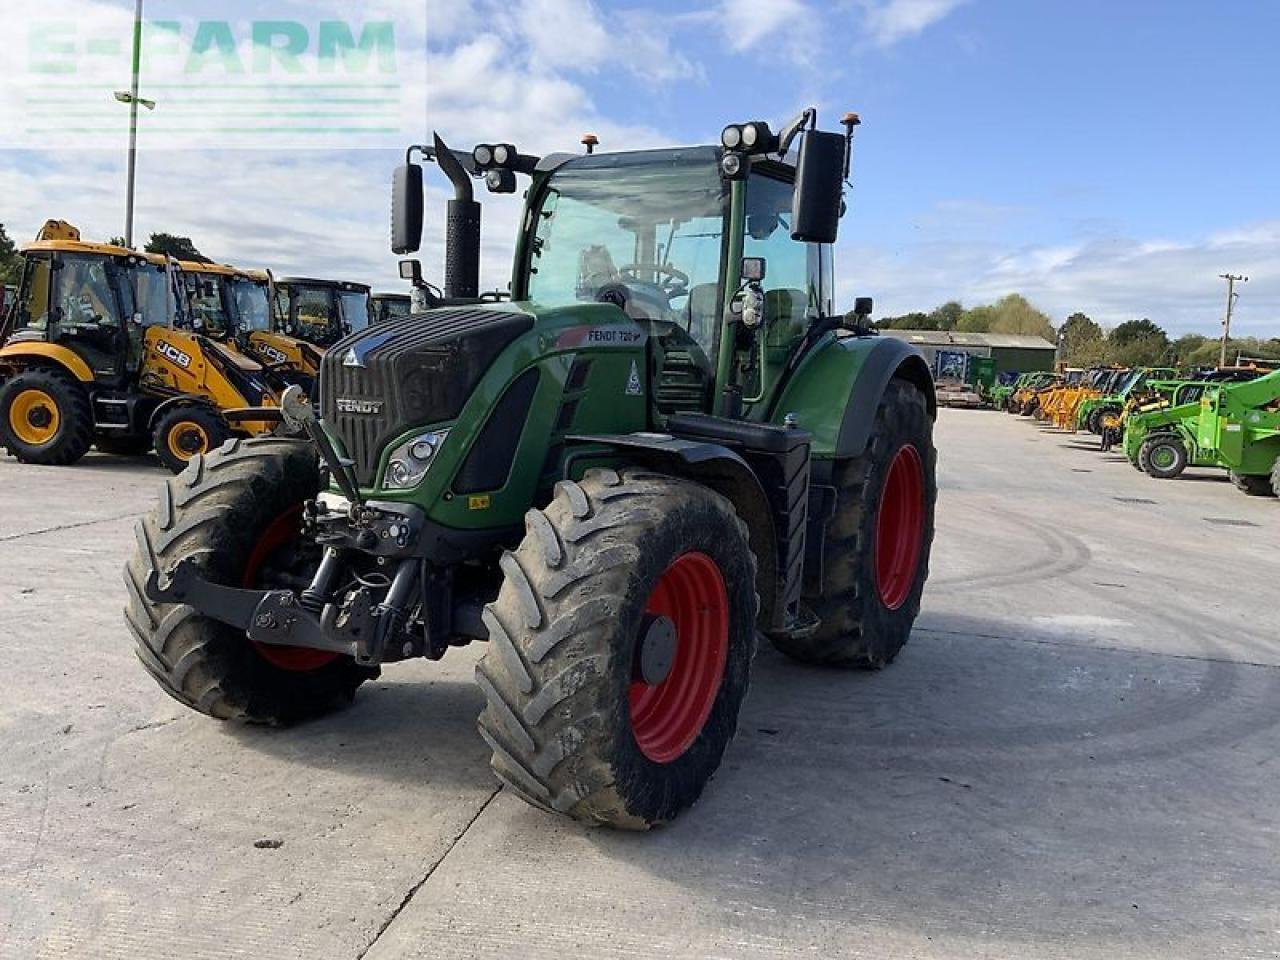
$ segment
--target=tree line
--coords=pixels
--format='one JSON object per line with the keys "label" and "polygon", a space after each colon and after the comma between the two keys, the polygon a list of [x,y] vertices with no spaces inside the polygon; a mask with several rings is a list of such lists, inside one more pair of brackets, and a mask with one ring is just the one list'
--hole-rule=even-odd
{"label": "tree line", "polygon": [[[1059,346],[1059,359],[1068,365],[1084,367],[1106,364],[1125,366],[1209,366],[1218,363],[1221,339],[1192,333],[1174,339],[1159,325],[1147,318],[1127,321],[1107,331],[1083,312],[1074,312],[1059,326],[1023,296],[1015,292],[990,304],[967,309],[958,301],[950,300],[927,313],[919,311],[877,320],[877,328],[1037,335]],[[1280,338],[1263,339],[1249,337],[1229,339],[1227,354],[1229,364],[1242,357],[1280,361]]]}

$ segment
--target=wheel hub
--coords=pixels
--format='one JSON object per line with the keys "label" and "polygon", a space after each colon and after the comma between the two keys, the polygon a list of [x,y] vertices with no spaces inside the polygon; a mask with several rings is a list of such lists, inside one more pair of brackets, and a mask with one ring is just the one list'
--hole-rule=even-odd
{"label": "wheel hub", "polygon": [[636,671],[638,679],[646,685],[656,686],[664,682],[668,677],[674,664],[677,645],[677,633],[675,623],[667,616],[646,614],[637,646]]}
{"label": "wheel hub", "polygon": [[890,462],[882,490],[875,524],[875,564],[877,591],[882,605],[891,610],[896,610],[904,604],[914,586],[922,548],[925,522],[924,481],[923,464],[919,453],[913,445],[906,444],[899,449]]}
{"label": "wheel hub", "polygon": [[728,593],[719,565],[705,553],[694,551],[677,557],[655,584],[648,599],[637,642],[637,653],[628,697],[632,733],[641,752],[653,763],[666,764],[680,759],[698,739],[718,697],[728,657],[730,619]]}
{"label": "wheel hub", "polygon": [[40,445],[50,442],[57,433],[60,425],[60,418],[56,402],[51,396],[42,390],[30,389],[20,392],[13,402],[9,414],[10,425],[19,440],[32,445]]}

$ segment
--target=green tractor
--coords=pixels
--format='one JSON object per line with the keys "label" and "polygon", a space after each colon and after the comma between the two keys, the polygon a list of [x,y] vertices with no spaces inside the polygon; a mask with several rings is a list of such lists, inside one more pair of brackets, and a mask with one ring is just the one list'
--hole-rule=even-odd
{"label": "green tractor", "polygon": [[[387,662],[442,657],[451,647],[486,641],[475,677],[488,702],[478,720],[498,777],[529,804],[586,822],[639,830],[671,819],[698,798],[734,734],[760,633],[786,654],[811,665],[875,668],[889,664],[907,640],[920,607],[934,530],[936,401],[927,362],[912,346],[874,333],[866,297],[848,314],[835,308],[832,260],[857,115],[846,116],[844,133],[819,131],[812,108],[775,133],[763,122],[729,125],[716,146],[536,157],[503,143],[455,153],[440,140],[410,149],[394,180],[393,250],[406,255],[421,246],[424,161],[434,161],[450,181],[444,290],[433,310],[352,333],[328,352],[321,367],[319,414],[291,391],[284,409],[310,439],[233,442],[196,462],[165,488],[159,507],[141,523],[127,572],[128,618],[142,663],[169,695],[219,719],[279,725],[318,715],[347,700]],[[507,301],[479,293],[480,211],[473,180],[502,195],[516,191],[518,177],[529,178]]]}
{"label": "green tractor", "polygon": [[1108,414],[1118,417],[1123,410],[1126,402],[1130,396],[1143,389],[1148,381],[1170,379],[1177,375],[1176,369],[1165,367],[1141,367],[1115,372],[1101,395],[1084,399],[1076,410],[1076,427],[1101,436]]}
{"label": "green tractor", "polygon": [[1180,387],[1174,395],[1175,404],[1130,417],[1124,433],[1125,453],[1133,463],[1152,477],[1171,480],[1181,475],[1188,466],[1222,468],[1228,470],[1233,484],[1251,496],[1274,496],[1279,488],[1274,486],[1276,460],[1280,455],[1280,370],[1245,382],[1224,384],[1203,383]]}

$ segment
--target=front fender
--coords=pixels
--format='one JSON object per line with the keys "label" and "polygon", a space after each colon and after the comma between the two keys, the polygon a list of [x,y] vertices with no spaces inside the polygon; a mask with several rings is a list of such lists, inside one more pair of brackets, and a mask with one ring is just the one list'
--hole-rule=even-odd
{"label": "front fender", "polygon": [[793,413],[799,426],[813,434],[812,455],[820,459],[845,458],[861,455],[870,438],[877,406],[890,381],[896,377],[910,382],[924,393],[930,417],[936,419],[937,403],[933,378],[923,354],[910,344],[896,338],[872,336],[830,336],[818,342],[796,369],[774,408],[777,420]]}
{"label": "front fender", "polygon": [[47,363],[51,362],[64,368],[78,380],[84,383],[94,382],[94,375],[86,362],[77,354],[66,347],[60,345],[33,341],[29,342],[19,341],[0,348],[0,365],[22,365],[34,361]]}

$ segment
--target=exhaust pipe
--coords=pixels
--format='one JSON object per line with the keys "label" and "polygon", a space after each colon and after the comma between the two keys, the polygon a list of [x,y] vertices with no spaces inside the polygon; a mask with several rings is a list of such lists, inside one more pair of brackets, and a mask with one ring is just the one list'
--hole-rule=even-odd
{"label": "exhaust pipe", "polygon": [[434,143],[437,162],[455,188],[455,198],[448,202],[446,226],[446,259],[444,292],[447,299],[473,299],[479,297],[479,277],[481,222],[481,204],[474,200],[472,181],[470,176],[439,135],[434,134]]}

